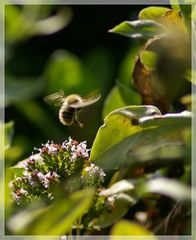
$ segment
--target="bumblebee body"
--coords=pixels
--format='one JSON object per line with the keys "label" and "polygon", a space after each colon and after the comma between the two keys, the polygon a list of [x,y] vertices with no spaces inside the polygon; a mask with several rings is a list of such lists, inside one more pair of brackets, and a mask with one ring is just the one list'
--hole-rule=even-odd
{"label": "bumblebee body", "polygon": [[60,122],[64,125],[69,125],[76,124],[80,126],[81,127],[83,127],[83,124],[78,121],[77,118],[77,112],[83,108],[92,104],[99,100],[101,96],[99,95],[89,95],[89,97],[83,98],[79,95],[77,94],[73,94],[66,96],[68,97],[65,96],[63,91],[62,90],[58,92],[50,95],[44,98],[44,99],[47,103],[52,104],[56,106],[61,106],[59,112],[59,118]]}

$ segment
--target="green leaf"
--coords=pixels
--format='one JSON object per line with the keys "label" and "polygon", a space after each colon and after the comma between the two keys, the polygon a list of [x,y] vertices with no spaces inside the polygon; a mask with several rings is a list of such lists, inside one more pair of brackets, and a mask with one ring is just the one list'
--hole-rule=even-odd
{"label": "green leaf", "polygon": [[135,185],[130,181],[124,180],[120,180],[122,181],[117,182],[107,189],[103,189],[103,195],[109,200],[110,199],[112,203],[107,202],[109,203],[107,204],[111,204],[111,208],[109,212],[106,208],[103,213],[98,217],[100,218],[94,219],[92,221],[92,223],[95,228],[102,228],[107,227],[111,225],[126,214],[130,206],[134,205],[138,201],[138,197],[136,195],[135,189]]}
{"label": "green leaf", "polygon": [[113,146],[120,142],[124,139],[130,135],[131,135],[142,130],[142,127],[138,125],[133,125],[131,121],[136,121],[141,118],[141,117],[150,115],[153,112],[158,114],[161,115],[160,111],[155,107],[151,106],[129,106],[127,107],[121,108],[116,110],[112,112],[105,118],[105,122],[103,126],[101,126],[97,133],[91,152],[91,157],[90,155],[91,160],[93,160],[97,158],[97,157],[101,155]]}
{"label": "green leaf", "polygon": [[83,61],[75,55],[67,51],[62,50],[58,50],[53,53],[48,62],[45,69],[45,77],[48,81],[47,90],[48,93],[51,93],[59,91],[59,89],[64,89],[65,95],[70,94],[74,92],[80,92],[81,95],[85,95],[89,92],[94,90],[100,87],[102,92],[106,91],[109,87],[108,79],[110,79],[112,74],[111,69],[112,69],[110,53],[105,50],[100,48],[96,50],[92,51],[87,55],[85,57],[84,61]]}
{"label": "green leaf", "polygon": [[51,7],[44,5],[24,5],[19,8],[18,6],[14,5],[5,5],[5,13],[6,29],[5,34],[7,42],[11,42],[12,43],[23,40],[31,36],[38,35],[42,35],[51,34],[60,30],[69,24],[72,17],[72,12],[70,8],[64,7],[60,8],[55,15],[53,13],[51,17]]}
{"label": "green leaf", "polygon": [[23,176],[24,168],[20,167],[13,167],[9,168],[14,174],[15,177],[22,177]]}
{"label": "green leaf", "polygon": [[[138,224],[126,220],[122,220],[118,222],[113,226],[113,227],[111,231],[111,235],[119,235],[114,237],[111,236],[111,239],[114,240],[122,240],[126,237],[122,237],[125,235],[134,236],[143,236],[142,239],[155,240],[157,239],[151,232]],[[144,236],[148,236],[149,237],[144,237]]]}
{"label": "green leaf", "polygon": [[152,70],[156,68],[157,58],[158,60],[158,54],[152,51],[144,50],[145,51],[141,51],[140,54],[140,59],[142,63],[143,64],[150,70]]}
{"label": "green leaf", "polygon": [[191,12],[192,14],[192,19],[194,19],[193,14],[194,16],[194,9],[195,5],[193,3],[191,6],[190,2],[191,3],[190,1],[186,1],[186,0],[180,2],[177,0],[170,0],[170,1],[172,8],[178,12],[181,12],[184,18],[184,20],[186,23],[189,30],[190,30],[191,18]]}
{"label": "green leaf", "polygon": [[119,181],[115,183],[110,187],[108,189],[104,190],[104,196],[110,196],[115,195],[121,193],[126,193],[133,194],[135,189],[135,185],[131,182],[126,180],[123,180]]}
{"label": "green leaf", "polygon": [[196,84],[196,70],[191,69],[193,70],[190,69],[186,71],[185,76],[186,79],[194,84]]}
{"label": "green leaf", "polygon": [[79,58],[72,54],[66,51],[62,50],[57,50],[59,51],[54,52],[50,59],[49,60],[46,66],[45,73],[46,79],[48,79],[48,84],[47,91],[51,93],[59,91],[59,89],[66,89],[66,93],[64,94],[70,94],[73,90],[73,88],[77,89],[80,85],[82,80],[83,71],[82,64]]}
{"label": "green leaf", "polygon": [[166,12],[167,11],[171,9],[163,7],[158,7],[150,6],[152,7],[148,7],[141,10],[139,14],[139,19],[148,19],[156,21],[159,21],[161,18]]}
{"label": "green leaf", "polygon": [[91,203],[92,199],[94,195],[94,191],[90,190],[86,190],[84,191],[76,192],[72,194],[66,198],[57,200],[54,204],[48,207],[43,207],[39,206],[37,209],[33,208],[29,208],[22,211],[13,216],[8,222],[9,228],[13,230],[17,234],[25,234],[30,235],[28,234],[34,235],[32,234],[41,235],[61,235],[66,233],[72,228],[72,224],[74,224],[77,219],[81,218],[83,214],[87,211]]}
{"label": "green leaf", "polygon": [[113,64],[111,52],[106,48],[104,47],[98,47],[94,48],[85,55],[84,59],[82,59],[83,67],[85,70],[83,80],[82,78],[84,85],[83,83],[82,90],[85,91],[90,91],[96,89],[100,89],[102,93],[102,95],[105,95],[111,87],[111,81],[113,77],[113,70],[114,66]]}
{"label": "green leaf", "polygon": [[[183,145],[184,138],[188,131],[190,131],[191,121],[191,114],[188,112],[184,112],[180,114],[171,114],[161,115],[158,109],[152,106],[131,106],[119,109],[111,113],[106,117],[104,125],[99,129],[92,148],[90,159],[104,169],[116,169],[123,165],[134,166],[137,164],[144,164],[144,163],[154,159],[156,164],[168,163],[165,159],[169,160],[174,158],[174,160],[182,157],[186,151],[186,146]],[[172,152],[165,151],[169,146],[171,151]],[[157,158],[159,158],[164,160],[156,162]],[[153,114],[155,116],[149,116]]]}
{"label": "green leaf", "polygon": [[119,90],[118,86],[114,86],[110,92],[105,100],[103,108],[103,118],[108,114],[114,110],[118,108],[123,107],[127,105],[122,96]]}
{"label": "green leaf", "polygon": [[179,2],[178,0],[170,0],[170,3],[173,9],[177,11],[180,11],[180,7]]}
{"label": "green leaf", "polygon": [[5,123],[5,139],[4,137],[5,141],[4,139],[5,143],[5,149],[8,149],[11,145],[12,140],[14,132],[14,123],[15,122],[11,121],[7,123]]}
{"label": "green leaf", "polygon": [[134,205],[136,203],[135,199],[130,196],[130,195],[123,193],[120,193],[112,195],[112,198],[114,202],[115,203],[113,207],[112,206],[109,212],[108,209],[105,209],[101,215],[100,214],[99,218],[93,219],[92,223],[89,224],[94,226],[93,227],[98,229],[105,228],[111,225],[117,221],[124,216],[127,212],[130,206]]}
{"label": "green leaf", "polygon": [[159,24],[152,20],[138,20],[134,21],[125,21],[121,23],[109,31],[109,32],[114,33],[116,33],[127,37],[136,38],[142,38],[140,37],[146,38],[150,38],[160,33],[162,29],[162,25]]}
{"label": "green leaf", "polygon": [[138,192],[139,194],[139,191],[142,196],[145,193],[156,193],[161,194],[174,199],[177,201],[191,200],[191,188],[183,183],[180,182],[176,180],[164,178],[155,178],[144,183],[143,185]]}

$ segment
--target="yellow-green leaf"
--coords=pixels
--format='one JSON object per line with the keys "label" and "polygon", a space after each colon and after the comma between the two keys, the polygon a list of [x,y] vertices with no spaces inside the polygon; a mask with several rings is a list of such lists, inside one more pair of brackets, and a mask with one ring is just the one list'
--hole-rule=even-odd
{"label": "yellow-green leaf", "polygon": [[162,16],[170,9],[165,7],[164,7],[150,6],[152,7],[148,7],[143,9],[139,12],[139,19],[150,19],[155,21],[159,21]]}
{"label": "yellow-green leaf", "polygon": [[152,20],[145,20],[141,19],[143,20],[129,21],[125,21],[121,23],[109,31],[109,32],[114,33],[116,33],[127,37],[134,38],[150,38],[157,34],[159,34],[162,30],[162,25],[159,24]]}
{"label": "yellow-green leaf", "polygon": [[136,236],[143,236],[145,238],[144,236],[148,236],[147,240],[156,240],[157,238],[148,230],[138,224],[126,220],[122,220],[115,224],[111,231],[111,235],[120,235],[116,238],[117,237],[114,237],[110,239],[120,240],[124,240],[123,235]]}

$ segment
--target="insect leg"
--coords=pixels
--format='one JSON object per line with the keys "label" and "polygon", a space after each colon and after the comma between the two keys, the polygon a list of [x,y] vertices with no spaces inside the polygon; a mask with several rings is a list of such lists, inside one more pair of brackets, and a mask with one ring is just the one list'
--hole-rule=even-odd
{"label": "insect leg", "polygon": [[84,124],[83,124],[76,119],[74,119],[73,123],[77,125],[82,128],[84,127]]}

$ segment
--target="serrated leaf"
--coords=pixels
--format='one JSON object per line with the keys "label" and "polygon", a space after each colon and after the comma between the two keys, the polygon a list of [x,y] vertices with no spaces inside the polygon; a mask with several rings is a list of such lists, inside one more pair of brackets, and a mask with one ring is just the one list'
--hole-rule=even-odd
{"label": "serrated leaf", "polygon": [[109,32],[114,33],[116,33],[127,37],[134,38],[150,38],[160,33],[162,29],[162,25],[159,24],[152,20],[137,20],[135,21],[125,21],[121,23],[109,31]]}
{"label": "serrated leaf", "polygon": [[148,7],[143,9],[139,12],[139,19],[148,19],[152,20],[157,21],[159,22],[161,18],[166,12],[167,10],[168,12],[169,8],[153,6],[150,6],[152,7]]}

